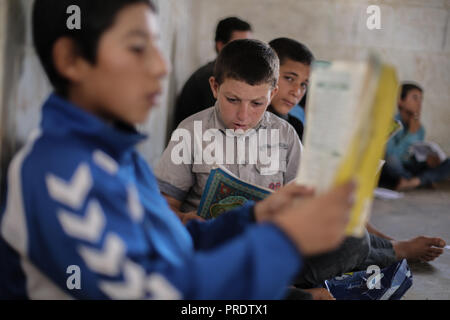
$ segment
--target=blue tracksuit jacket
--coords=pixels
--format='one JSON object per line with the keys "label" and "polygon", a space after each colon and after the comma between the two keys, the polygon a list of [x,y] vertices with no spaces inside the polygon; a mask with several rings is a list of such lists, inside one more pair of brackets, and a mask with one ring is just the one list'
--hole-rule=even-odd
{"label": "blue tracksuit jacket", "polygon": [[44,103],[40,128],[16,156],[9,167],[6,200],[0,211],[0,298],[63,299],[143,299],[274,299],[282,297],[288,284],[301,268],[302,258],[290,240],[273,224],[253,224],[252,203],[226,214],[215,220],[204,223],[194,221],[184,227],[159,192],[153,173],[135,149],[135,145],[146,137],[129,128],[111,126],[54,94]]}

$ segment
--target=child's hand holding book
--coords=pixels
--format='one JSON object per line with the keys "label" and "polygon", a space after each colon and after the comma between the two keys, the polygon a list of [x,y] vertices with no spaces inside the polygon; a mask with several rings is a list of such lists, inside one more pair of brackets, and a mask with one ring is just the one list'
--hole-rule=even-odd
{"label": "child's hand holding book", "polygon": [[[355,187],[354,183],[350,182],[335,188],[328,192],[316,197],[311,197],[312,190],[302,187],[288,186],[270,196],[266,199],[258,203],[255,207],[255,217],[258,222],[270,221],[277,225],[293,242],[302,254],[306,256],[319,254],[333,249],[339,246],[345,236],[345,229],[349,220],[349,213],[354,201],[354,195]],[[308,195],[301,201],[295,201],[299,198],[293,194],[304,195]],[[277,204],[279,204],[278,210],[275,209]],[[284,203],[278,202],[284,199]]]}
{"label": "child's hand holding book", "polygon": [[293,202],[299,199],[311,197],[313,196],[315,192],[313,188],[302,186],[295,183],[291,183],[281,188],[279,191],[274,193],[264,200],[256,203],[254,211],[255,215],[255,220],[258,222],[270,221],[273,217],[287,208],[293,205]]}

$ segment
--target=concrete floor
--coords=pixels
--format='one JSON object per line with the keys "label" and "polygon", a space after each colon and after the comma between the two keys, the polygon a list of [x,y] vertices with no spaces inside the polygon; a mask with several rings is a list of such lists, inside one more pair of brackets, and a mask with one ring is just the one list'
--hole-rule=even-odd
{"label": "concrete floor", "polygon": [[[395,200],[387,200],[375,199],[372,212],[371,223],[384,233],[396,239],[408,239],[419,235],[438,236],[444,239],[450,246],[450,181],[439,185],[436,189],[421,189],[405,193],[403,198]],[[413,285],[405,295],[403,299],[412,300],[450,300],[450,252],[448,248],[440,257],[429,263],[410,263],[410,267],[413,274]]]}

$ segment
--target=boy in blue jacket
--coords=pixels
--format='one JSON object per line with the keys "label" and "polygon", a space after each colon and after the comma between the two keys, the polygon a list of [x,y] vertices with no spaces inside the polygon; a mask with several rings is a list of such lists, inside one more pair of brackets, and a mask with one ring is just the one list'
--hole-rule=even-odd
{"label": "boy in blue jacket", "polygon": [[[157,44],[159,36],[154,7],[150,0],[36,0],[33,11],[33,28],[35,48],[55,91],[43,105],[41,126],[14,159],[9,167],[6,202],[0,213],[0,298],[63,299],[145,299],[275,299],[283,297],[287,287],[301,268],[303,257],[328,251],[338,246],[343,241],[354,186],[350,183],[318,197],[312,197],[312,191],[292,184],[256,205],[251,203],[209,222],[191,221],[185,228],[160,194],[153,174],[134,146],[145,138],[134,129],[135,125],[144,121],[162,90],[162,80],[169,70]],[[67,28],[68,7],[77,5],[81,13],[81,29]],[[269,98],[273,89],[266,89]]]}

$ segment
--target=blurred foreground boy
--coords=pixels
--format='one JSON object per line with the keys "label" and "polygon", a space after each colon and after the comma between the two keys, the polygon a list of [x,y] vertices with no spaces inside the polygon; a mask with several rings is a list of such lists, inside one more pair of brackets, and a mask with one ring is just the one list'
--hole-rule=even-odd
{"label": "blurred foreground boy", "polygon": [[[0,298],[65,299],[71,298],[100,299],[180,298],[189,299],[274,299],[283,297],[287,286],[302,266],[303,257],[334,249],[342,240],[354,186],[348,184],[317,198],[310,198],[311,190],[291,185],[256,205],[250,204],[207,223],[193,221],[185,228],[160,194],[153,174],[134,146],[145,138],[133,128],[144,121],[161,92],[161,82],[168,69],[157,45],[159,35],[154,6],[149,0],[37,0],[34,5],[33,26],[35,48],[55,91],[43,105],[41,126],[11,163],[9,170],[6,203],[0,214]],[[67,29],[67,7],[77,5],[81,11],[81,29]],[[81,270],[79,281],[69,276]],[[303,201],[294,202],[300,195],[304,195]]]}

